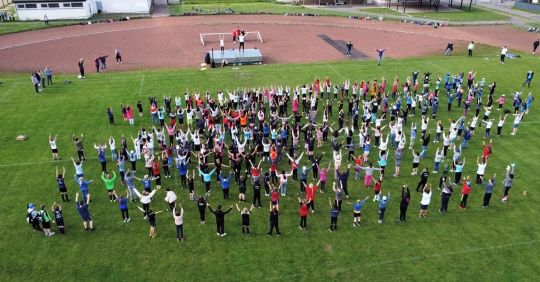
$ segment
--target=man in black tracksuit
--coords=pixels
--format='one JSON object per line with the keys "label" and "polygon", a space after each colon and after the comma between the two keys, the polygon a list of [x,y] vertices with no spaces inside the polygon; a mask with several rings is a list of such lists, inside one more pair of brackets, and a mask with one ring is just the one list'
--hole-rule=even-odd
{"label": "man in black tracksuit", "polygon": [[226,234],[224,231],[224,220],[225,214],[229,213],[232,209],[232,205],[227,211],[222,211],[222,206],[218,205],[216,210],[213,210],[210,205],[211,204],[207,204],[208,208],[209,208],[210,212],[214,214],[216,218],[217,230],[217,235],[220,236],[226,236]]}
{"label": "man in black tracksuit", "polygon": [[428,169],[426,168],[425,167],[420,176],[420,180],[417,186],[416,191],[418,192],[422,191],[427,182],[429,175]]}
{"label": "man in black tracksuit", "polygon": [[279,213],[278,209],[274,206],[273,208],[271,202],[270,204],[270,214],[269,218],[270,224],[270,229],[267,235],[270,236],[272,236],[274,228],[276,229],[277,235],[278,236],[280,236],[279,225]]}

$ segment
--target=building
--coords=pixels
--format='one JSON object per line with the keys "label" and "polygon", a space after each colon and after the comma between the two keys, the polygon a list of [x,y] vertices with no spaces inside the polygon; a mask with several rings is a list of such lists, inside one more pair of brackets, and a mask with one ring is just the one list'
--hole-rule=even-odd
{"label": "building", "polygon": [[46,15],[49,20],[64,19],[87,19],[97,13],[149,13],[152,5],[152,0],[13,0],[19,20],[43,20]]}

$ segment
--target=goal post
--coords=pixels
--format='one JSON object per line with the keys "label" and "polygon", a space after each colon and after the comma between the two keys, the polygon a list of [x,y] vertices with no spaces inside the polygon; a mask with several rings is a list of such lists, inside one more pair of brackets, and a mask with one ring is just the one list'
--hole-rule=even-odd
{"label": "goal post", "polygon": [[[222,37],[226,42],[227,38],[231,38],[231,33],[201,33],[200,36],[200,41],[203,46],[210,42],[218,42]],[[264,43],[263,39],[259,31],[251,31],[249,32],[245,32],[245,39],[246,41],[251,40],[258,40],[261,44],[265,44]]]}

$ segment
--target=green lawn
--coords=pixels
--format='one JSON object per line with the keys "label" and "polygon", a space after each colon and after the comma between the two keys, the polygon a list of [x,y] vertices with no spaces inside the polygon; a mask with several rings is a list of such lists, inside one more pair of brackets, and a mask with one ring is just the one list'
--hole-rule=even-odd
{"label": "green lawn", "polygon": [[444,20],[452,22],[482,21],[496,21],[509,20],[510,16],[501,14],[489,10],[473,7],[470,13],[466,7],[462,11],[452,12],[430,12],[414,13],[410,13],[411,16],[416,17],[420,17],[432,19],[437,20]]}
{"label": "green lawn", "polygon": [[247,3],[223,3],[201,4],[193,4],[171,5],[169,7],[170,15],[183,15],[187,13],[209,14],[224,13],[224,9],[232,9],[235,14],[258,14],[262,13],[269,14],[276,14],[295,13],[314,14],[322,16],[342,16],[357,15],[357,14],[315,9],[307,8],[300,6],[296,6],[276,3],[254,2]]}
{"label": "green lawn", "polygon": [[[537,130],[540,116],[536,103],[515,137],[510,135],[513,116],[506,121],[502,137],[493,137],[494,148],[485,174],[497,173],[497,184],[490,209],[480,208],[484,188],[475,184],[466,210],[458,210],[460,185],[455,187],[448,214],[439,215],[440,197],[435,189],[427,218],[417,218],[420,194],[413,192],[406,225],[397,223],[400,187],[404,183],[415,188],[419,176],[410,176],[412,161],[408,150],[402,162],[402,177],[392,178],[395,151],[391,148],[383,192],[392,192],[384,225],[377,224],[377,206],[369,200],[364,208],[363,227],[353,227],[351,206],[344,203],[344,212],[339,218],[339,231],[328,233],[328,194],[317,194],[316,212],[308,217],[308,230],[298,230],[297,203],[295,197],[299,189],[298,182],[289,182],[288,195],[281,203],[280,225],[283,236],[271,238],[264,236],[268,226],[268,209],[255,209],[252,216],[252,236],[243,236],[240,230],[240,217],[235,211],[226,217],[227,238],[216,238],[214,219],[210,215],[206,225],[199,224],[196,204],[187,200],[187,191],[179,189],[179,178],[164,179],[164,187],[174,187],[185,209],[184,227],[187,241],[176,243],[172,218],[166,212],[157,216],[158,238],[151,240],[147,238],[148,224],[134,206],[130,204],[131,222],[122,224],[118,207],[109,202],[102,182],[99,178],[99,164],[92,146],[93,142],[105,142],[109,135],[115,136],[119,147],[121,134],[134,136],[140,127],[149,127],[147,96],[180,95],[184,89],[200,92],[270,85],[298,85],[329,76],[333,82],[387,78],[390,89],[395,75],[402,81],[414,70],[434,72],[433,77],[472,70],[478,71],[477,77],[497,82],[496,97],[517,91],[527,70],[538,63],[538,58],[529,55],[499,65],[496,53],[469,58],[461,56],[420,58],[400,60],[385,59],[380,68],[372,61],[357,61],[302,65],[271,65],[205,70],[163,70],[97,74],[89,73],[86,80],[77,80],[75,75],[55,77],[56,84],[35,97],[28,75],[4,74],[0,86],[0,133],[0,179],[5,180],[0,199],[3,213],[2,218],[0,276],[3,281],[37,280],[47,276],[59,280],[190,280],[252,281],[257,280],[344,280],[397,281],[426,280],[535,281],[540,267],[540,228],[538,224],[540,199],[536,187],[540,181],[540,176],[536,172],[540,152],[534,145],[540,136]],[[96,182],[90,186],[93,201],[90,208],[97,230],[85,232],[72,203],[64,205],[67,234],[48,238],[33,232],[25,220],[25,206],[28,202],[51,205],[53,201],[60,201],[54,176],[54,166],[67,167],[67,185],[72,199],[78,189],[71,179],[74,170],[67,158],[76,156],[70,138],[73,133],[84,133],[87,156],[92,158],[85,165],[85,175]],[[467,160],[464,175],[474,176],[476,171],[475,159],[481,152],[483,128],[479,128],[464,155]],[[135,104],[139,99],[144,103],[145,118],[136,117],[136,127],[131,127],[122,121],[119,104]],[[500,204],[504,166],[516,162],[516,176],[508,205]],[[213,182],[211,204],[233,205],[237,196],[237,185],[232,183],[231,200],[223,201],[217,184]],[[372,194],[350,172],[349,183],[352,200]],[[58,134],[61,161],[51,161],[47,138],[49,133]],[[438,117],[448,129],[448,118],[457,118],[462,111],[454,107],[449,114],[446,110],[446,98],[442,97]],[[152,203],[153,210],[166,209],[164,189],[158,191]],[[428,158],[420,164],[431,169],[436,144],[429,144]],[[117,125],[109,126],[105,110],[109,106],[114,107]],[[325,144],[322,165],[328,164],[331,157],[330,144]],[[27,134],[29,139],[24,142],[14,141],[18,134]],[[375,161],[378,151],[372,147],[370,159]],[[204,189],[197,177],[196,189],[199,194]],[[429,182],[435,187],[439,177],[432,175]],[[533,91],[540,87],[536,78],[530,86]],[[64,79],[73,80],[71,84],[60,83]],[[247,199],[253,196],[249,185]],[[430,121],[430,130],[434,130],[435,122]],[[509,97],[505,109],[511,109]],[[305,156],[300,165],[308,165]],[[498,117],[499,112],[494,110],[492,117]],[[419,115],[408,120],[419,121]],[[289,167],[283,160],[280,167]],[[117,183],[118,192],[124,188]],[[417,138],[415,148],[420,149]]]}

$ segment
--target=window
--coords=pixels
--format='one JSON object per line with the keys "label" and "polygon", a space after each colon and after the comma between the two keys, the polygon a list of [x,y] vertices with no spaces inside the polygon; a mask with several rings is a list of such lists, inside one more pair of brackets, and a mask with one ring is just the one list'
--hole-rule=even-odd
{"label": "window", "polygon": [[57,3],[49,3],[48,6],[50,8],[59,8],[59,4]]}
{"label": "window", "polygon": [[41,8],[46,8],[49,6],[46,4],[41,4]]}
{"label": "window", "polygon": [[18,3],[17,8],[20,8],[24,9],[25,7],[25,5],[23,4],[19,4]]}
{"label": "window", "polygon": [[71,7],[70,3],[65,3],[64,2],[63,7]]}
{"label": "window", "polygon": [[82,8],[83,7],[83,3],[71,3],[71,7],[77,7]]}
{"label": "window", "polygon": [[25,4],[25,7],[28,8],[37,8],[37,4]]}

